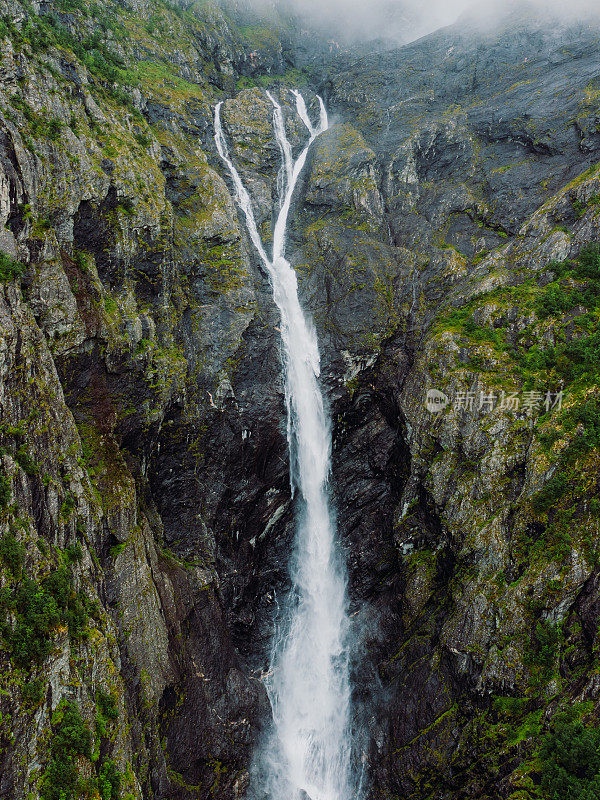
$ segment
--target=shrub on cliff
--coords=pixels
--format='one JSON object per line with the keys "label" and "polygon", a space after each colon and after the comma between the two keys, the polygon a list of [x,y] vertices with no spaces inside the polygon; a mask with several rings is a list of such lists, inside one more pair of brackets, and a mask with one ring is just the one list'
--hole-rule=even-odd
{"label": "shrub on cliff", "polygon": [[23,274],[26,269],[24,265],[3,252],[0,252],[0,282],[5,283],[13,280]]}
{"label": "shrub on cliff", "polygon": [[15,578],[19,578],[21,575],[22,566],[25,554],[25,548],[17,540],[12,532],[7,532],[0,540],[0,560],[10,571]]}
{"label": "shrub on cliff", "polygon": [[600,800],[600,728],[586,727],[580,722],[572,721],[568,714],[559,714],[554,720],[551,732],[544,739],[541,750],[541,756],[543,761],[542,778],[542,786],[544,797],[552,800]]}
{"label": "shrub on cliff", "polygon": [[52,718],[53,734],[50,745],[51,759],[44,775],[40,795],[43,800],[71,800],[76,797],[80,797],[81,784],[76,762],[77,756],[84,756],[91,759],[91,734],[88,726],[82,719],[77,704],[73,701],[62,701]]}
{"label": "shrub on cliff", "polygon": [[68,567],[62,566],[54,571],[39,583],[27,577],[20,581],[12,592],[7,589],[1,603],[4,607],[12,610],[17,620],[13,627],[5,619],[0,629],[1,634],[8,644],[11,657],[16,665],[27,668],[33,663],[41,663],[49,654],[52,648],[52,633],[60,625],[67,625],[72,641],[84,638],[88,632],[88,622],[90,614],[95,612],[93,605],[82,590],[74,592],[72,575]]}
{"label": "shrub on cliff", "polygon": [[0,474],[0,509],[6,508],[10,500],[11,496],[11,485],[9,480],[7,476]]}

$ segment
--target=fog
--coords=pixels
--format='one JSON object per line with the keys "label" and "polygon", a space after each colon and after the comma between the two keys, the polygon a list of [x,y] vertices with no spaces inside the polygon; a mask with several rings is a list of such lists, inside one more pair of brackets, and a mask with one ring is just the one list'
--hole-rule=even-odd
{"label": "fog", "polygon": [[407,40],[454,22],[469,5],[469,0],[431,0],[427,2],[420,0],[291,0],[294,10],[303,17],[340,33],[342,37],[374,38],[379,37]]}
{"label": "fog", "polygon": [[475,20],[482,25],[495,26],[509,12],[516,7],[526,6],[541,19],[546,19],[550,16],[565,21],[573,21],[600,16],[600,0],[530,0],[488,0],[476,3],[471,0],[248,0],[256,7],[267,7],[293,11],[307,27],[319,27],[338,39],[362,39],[385,38],[405,42],[415,39],[432,31],[460,20],[466,22]]}

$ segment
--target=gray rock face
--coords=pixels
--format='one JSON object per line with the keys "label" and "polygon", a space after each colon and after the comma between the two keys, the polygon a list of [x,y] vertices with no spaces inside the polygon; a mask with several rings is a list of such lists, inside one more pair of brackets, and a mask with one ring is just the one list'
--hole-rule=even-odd
{"label": "gray rock face", "polygon": [[[252,193],[263,236],[268,242],[277,198],[278,151],[271,129],[271,105],[262,88],[272,73],[294,149],[304,140],[285,75],[293,49],[282,32],[253,23],[240,29],[210,8],[196,16],[149,3],[107,4],[104,28],[80,10],[60,11],[58,21],[32,20],[37,34],[26,33],[24,8],[16,1],[0,5],[11,26],[3,37],[0,82],[0,247],[28,267],[22,276],[2,283],[0,296],[0,433],[2,449],[0,590],[1,632],[0,798],[41,797],[64,700],[76,701],[98,757],[79,757],[81,775],[96,783],[110,761],[121,776],[121,794],[142,798],[245,798],[252,752],[270,712],[260,674],[267,664],[278,593],[285,591],[294,520],[289,484],[277,314],[212,143],[212,107],[222,98],[224,124],[234,157]],[[574,256],[598,234],[597,28],[550,25],[515,16],[493,34],[464,25],[386,53],[331,56],[305,93],[311,114],[318,114],[313,89],[325,92],[333,126],[313,146],[294,206],[289,255],[299,274],[302,296],[318,330],[334,437],[332,492],[348,566],[357,645],[354,662],[357,739],[369,762],[369,798],[513,797],[540,783],[534,756],[542,725],[563,703],[598,700],[594,652],[599,604],[595,562],[589,550],[588,488],[567,557],[552,556],[550,524],[531,516],[531,499],[552,475],[553,465],[528,418],[500,410],[430,415],[424,402],[428,389],[457,392],[524,387],[509,353],[518,341],[555,346],[576,324],[543,321],[526,293],[553,282],[552,262]],[[13,635],[20,611],[11,602],[23,573],[40,585],[63,566],[69,572],[70,614],[82,592],[88,599],[83,635],[66,614],[45,632],[49,653],[18,664]],[[512,744],[489,715],[495,697],[524,697],[540,728]],[[547,683],[533,691],[536,624],[561,622],[564,640]],[[97,62],[83,59],[75,43],[100,29]],[[506,347],[466,336],[463,323],[471,313],[470,330],[501,331]],[[97,65],[112,54],[121,59],[112,83]],[[102,692],[113,698],[116,719],[102,715]],[[39,680],[42,693],[32,705],[24,687]],[[548,541],[549,557],[534,556],[535,538]]]}

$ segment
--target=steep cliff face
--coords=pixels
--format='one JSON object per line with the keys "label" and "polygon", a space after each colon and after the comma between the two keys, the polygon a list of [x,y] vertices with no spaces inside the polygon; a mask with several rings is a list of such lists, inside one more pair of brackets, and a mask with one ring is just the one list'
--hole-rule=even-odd
{"label": "steep cliff face", "polygon": [[[262,233],[268,242],[280,160],[265,86],[278,93],[293,147],[304,139],[289,89],[305,81],[325,93],[334,124],[314,145],[295,206],[290,257],[299,274],[303,299],[317,326],[334,422],[333,494],[348,565],[357,641],[355,664],[357,730],[364,739],[371,797],[544,797],[540,743],[560,709],[573,704],[588,725],[597,708],[597,414],[595,402],[598,257],[581,249],[598,239],[598,30],[545,25],[515,17],[501,30],[449,29],[399,50],[354,61],[344,56],[310,75],[295,68],[293,42],[283,30],[248,19],[240,26],[213,7],[144,2],[92,4],[67,0],[59,3],[1,4],[1,325],[0,627],[0,797],[245,797],[250,756],[270,711],[259,675],[266,664],[277,593],[284,589],[293,528],[277,325],[270,289],[243,231],[212,143],[213,104],[224,98],[223,121],[235,160],[253,196]],[[443,391],[452,402],[438,415],[426,410],[429,389]],[[521,408],[498,408],[501,392],[520,393]],[[563,408],[544,408],[546,392],[565,391]],[[538,409],[527,414],[525,391],[537,392]],[[312,90],[305,88],[310,113],[317,112]]]}
{"label": "steep cliff face", "polygon": [[[379,202],[371,203],[370,222],[374,233],[383,214],[388,236],[377,236],[397,267],[387,298],[395,304],[394,333],[385,339],[373,364],[353,379],[338,406],[334,482],[351,571],[357,626],[365,638],[356,690],[374,691],[368,660],[379,663],[380,702],[371,731],[372,796],[449,797],[547,797],[554,763],[547,731],[565,723],[574,741],[580,734],[579,723],[560,718],[564,708],[593,727],[597,709],[595,642],[597,598],[596,435],[596,330],[598,253],[585,245],[597,241],[598,147],[596,136],[597,28],[546,26],[519,14],[493,33],[461,28],[441,32],[413,45],[331,71],[328,103],[344,119],[352,119],[374,150]],[[331,258],[331,221],[320,232],[324,265],[342,283],[350,272]],[[448,400],[446,409],[433,414],[425,406],[428,390],[442,391]]]}
{"label": "steep cliff face", "polygon": [[[212,109],[223,88],[233,94],[236,81],[285,67],[279,40],[249,43],[214,10],[198,18],[159,3],[89,9],[85,3],[35,9],[14,4],[4,8],[2,97],[3,133],[3,394],[2,683],[2,796],[94,796],[186,796],[235,794],[239,771],[247,765],[265,704],[263,688],[243,670],[228,628],[221,579],[227,547],[217,547],[217,538],[234,541],[237,533],[220,512],[236,480],[226,474],[243,440],[243,417],[234,410],[230,377],[244,349],[243,339],[263,304],[264,285],[246,256],[231,196],[203,150],[212,137]],[[84,790],[69,766],[76,759]],[[78,734],[64,744],[66,724]]]}

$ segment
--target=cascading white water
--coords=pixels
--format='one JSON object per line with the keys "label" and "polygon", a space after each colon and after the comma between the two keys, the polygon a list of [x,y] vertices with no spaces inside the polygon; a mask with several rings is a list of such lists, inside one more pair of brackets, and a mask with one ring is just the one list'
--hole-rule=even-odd
{"label": "cascading white water", "polygon": [[282,157],[282,168],[280,172],[280,181],[278,186],[279,190],[280,200],[282,203],[285,196],[287,188],[292,182],[293,168],[293,162],[292,149],[285,133],[285,128],[282,110],[280,105],[273,97],[269,91],[267,95],[274,107],[274,126],[276,133],[276,137]]}
{"label": "cascading white water", "polygon": [[272,257],[268,257],[256,225],[251,200],[230,157],[221,122],[221,102],[215,108],[215,140],[218,152],[232,176],[238,203],[243,212],[249,235],[270,277],[274,299],[280,313],[288,424],[292,491],[298,493],[296,545],[290,568],[292,588],[274,645],[267,687],[273,711],[273,731],[259,758],[257,795],[276,800],[349,800],[354,796],[351,785],[350,682],[347,644],[348,624],[345,570],[338,549],[328,493],[331,449],[330,426],[319,385],[320,361],[317,338],[313,325],[304,316],[299,301],[296,273],[285,257],[286,231],[292,196],[314,139],[328,127],[327,112],[320,97],[320,120],[317,129],[311,123],[303,97],[295,91],[297,113],[309,132],[309,140],[295,161],[286,135],[282,109],[272,95],[268,95],[274,107],[274,129],[283,159],[280,181],[284,189],[274,231]]}

